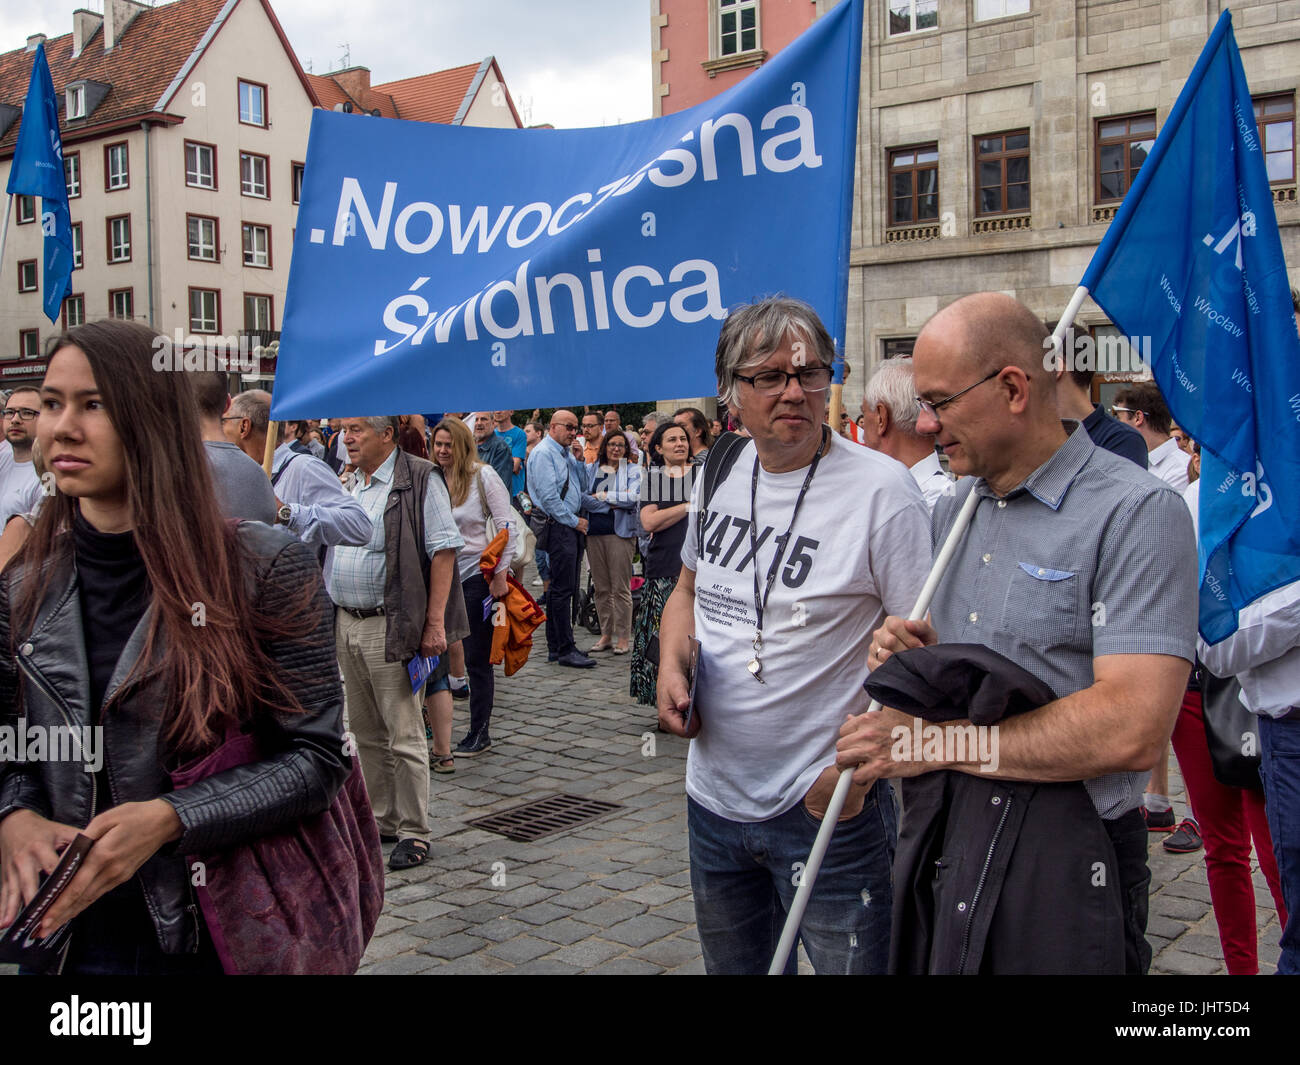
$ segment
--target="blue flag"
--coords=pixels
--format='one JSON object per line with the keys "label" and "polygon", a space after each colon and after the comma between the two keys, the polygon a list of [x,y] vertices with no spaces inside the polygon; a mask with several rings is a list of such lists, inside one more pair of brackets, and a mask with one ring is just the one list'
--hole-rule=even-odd
{"label": "blue flag", "polygon": [[1260,138],[1228,11],[1224,12],[1081,282],[1121,331],[1151,341],[1151,369],[1177,423],[1202,445],[1199,533],[1201,577],[1199,625],[1206,642],[1216,643],[1236,631],[1238,610],[1263,594],[1300,577],[1300,344]]}
{"label": "blue flag", "polygon": [[845,328],[863,0],[846,0],[755,72],[716,98],[675,115],[632,124],[582,130],[510,130],[436,125],[316,111],[313,115],[276,375],[272,417],[384,415],[429,409],[531,408],[567,402],[618,402],[714,393],[714,353],[721,321],[735,304],[782,292],[814,305],[841,346]]}
{"label": "blue flag", "polygon": [[73,251],[72,234],[58,121],[57,102],[43,44],[37,47],[7,187],[7,194],[41,197],[41,221],[43,237],[44,280],[43,299],[45,313],[52,323],[58,323],[62,302],[72,289]]}

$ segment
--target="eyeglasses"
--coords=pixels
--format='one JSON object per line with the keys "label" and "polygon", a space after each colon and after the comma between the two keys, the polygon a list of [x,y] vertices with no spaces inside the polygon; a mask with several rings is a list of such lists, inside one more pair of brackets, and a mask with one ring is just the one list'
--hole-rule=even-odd
{"label": "eyeglasses", "polygon": [[979,381],[941,400],[933,402],[928,401],[918,396],[915,397],[919,412],[933,418],[938,418],[938,412],[944,407],[978,386],[998,376],[1004,368],[998,368],[987,375]]}
{"label": "eyeglasses", "polygon": [[832,377],[831,367],[819,366],[806,368],[793,372],[770,370],[751,376],[736,374],[736,379],[750,384],[759,395],[774,396],[783,393],[792,379],[798,380],[800,387],[803,391],[812,393],[824,391],[828,388]]}
{"label": "eyeglasses", "polygon": [[29,408],[5,408],[3,411],[4,418],[22,421],[29,421],[39,416],[39,411]]}
{"label": "eyeglasses", "polygon": [[1143,412],[1130,408],[1115,406],[1111,406],[1110,411],[1113,416],[1119,413],[1141,413]]}
{"label": "eyeglasses", "polygon": [[570,431],[576,431],[579,427],[577,423],[554,423],[560,428]]}

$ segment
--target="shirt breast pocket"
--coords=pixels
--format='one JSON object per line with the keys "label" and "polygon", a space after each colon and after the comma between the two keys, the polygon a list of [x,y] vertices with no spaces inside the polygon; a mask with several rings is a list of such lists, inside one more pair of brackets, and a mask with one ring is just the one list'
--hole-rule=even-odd
{"label": "shirt breast pocket", "polygon": [[1038,643],[1073,639],[1079,629],[1081,616],[1080,595],[1080,577],[1073,572],[1035,563],[1021,561],[1013,572],[1004,602],[1002,628]]}

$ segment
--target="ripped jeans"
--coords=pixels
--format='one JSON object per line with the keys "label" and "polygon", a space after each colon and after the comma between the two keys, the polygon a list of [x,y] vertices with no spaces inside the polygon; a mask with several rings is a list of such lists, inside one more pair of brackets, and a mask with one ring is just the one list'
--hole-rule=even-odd
{"label": "ripped jeans", "polygon": [[[763,822],[743,823],[721,818],[688,798],[690,869],[697,924],[706,970],[710,974],[766,974],[797,887],[797,877],[807,859],[820,824],[800,802],[784,814]],[[897,821],[890,783],[878,780],[857,817],[838,825],[816,881],[799,933],[799,937],[817,974],[884,974],[888,965],[892,895],[892,865],[897,839]],[[795,973],[797,951],[792,951],[785,972]]]}

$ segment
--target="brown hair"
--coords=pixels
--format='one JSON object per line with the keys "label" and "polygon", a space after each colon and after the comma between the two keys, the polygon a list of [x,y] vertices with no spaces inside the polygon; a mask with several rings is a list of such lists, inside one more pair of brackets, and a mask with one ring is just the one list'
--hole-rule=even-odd
{"label": "brown hair", "polygon": [[625,446],[624,461],[631,461],[632,447],[628,434],[625,430],[619,429],[605,434],[599,446],[595,462],[599,465],[604,465],[609,461],[607,452],[610,440],[616,437],[622,438]]}
{"label": "brown hair", "polygon": [[1151,427],[1156,433],[1169,434],[1172,428],[1172,417],[1167,405],[1159,389],[1154,383],[1144,382],[1124,387],[1115,395],[1114,406],[1128,407],[1143,413]]}
{"label": "brown hair", "polygon": [[191,374],[193,389],[200,416],[210,418],[219,418],[225,414],[227,404],[229,400],[227,375],[220,371],[204,371]]}
{"label": "brown hair", "polygon": [[451,437],[453,462],[450,470],[444,471],[452,507],[462,506],[468,498],[470,483],[476,470],[483,465],[478,459],[477,447],[469,428],[458,418],[443,418],[435,427],[431,443],[439,431],[447,431]]}
{"label": "brown hair", "polygon": [[[315,586],[304,584],[303,601],[289,622],[252,610],[244,574],[253,566],[237,542],[234,523],[226,523],[218,507],[206,453],[201,443],[190,374],[152,370],[154,330],[130,321],[106,320],[75,327],[62,334],[51,347],[51,361],[64,346],[77,346],[87,357],[108,415],[125,451],[125,493],[132,513],[133,536],[148,575],[154,610],[142,653],[128,682],[139,682],[155,657],[171,704],[163,708],[165,736],[177,751],[199,751],[219,738],[224,724],[248,719],[260,705],[294,713],[304,710],[285,677],[264,649],[270,640],[303,637],[315,627],[309,615],[316,597]],[[65,548],[58,541],[71,528],[78,504],[74,497],[58,491],[45,500],[33,531],[16,558],[41,578],[27,581],[10,636],[15,642],[33,626],[55,568],[45,564]],[[193,625],[192,603],[204,604],[205,625]]]}

